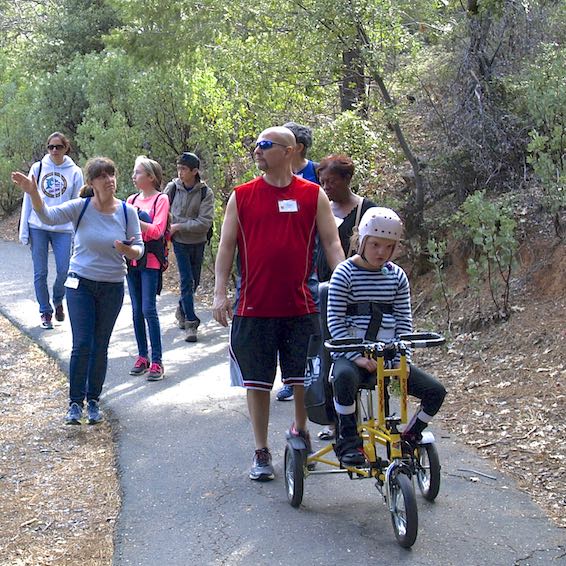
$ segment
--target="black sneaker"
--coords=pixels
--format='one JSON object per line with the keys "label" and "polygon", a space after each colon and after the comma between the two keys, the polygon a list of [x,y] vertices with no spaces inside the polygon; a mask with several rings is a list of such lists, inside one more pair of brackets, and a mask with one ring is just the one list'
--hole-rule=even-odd
{"label": "black sneaker", "polygon": [[340,457],[340,461],[343,466],[350,466],[355,467],[364,465],[366,462],[366,458],[362,448],[358,448],[345,451]]}
{"label": "black sneaker", "polygon": [[77,403],[71,403],[69,407],[68,411],[65,417],[65,423],[69,425],[81,425],[82,415],[83,408]]}
{"label": "black sneaker", "polygon": [[87,412],[88,424],[91,425],[98,424],[103,420],[103,416],[101,412],[99,407],[99,403],[95,400],[89,400],[87,406]]}
{"label": "black sneaker", "polygon": [[405,432],[401,434],[401,449],[403,454],[407,456],[414,456],[419,443],[422,439],[422,433]]}
{"label": "black sneaker", "polygon": [[55,319],[59,322],[63,322],[65,319],[65,314],[62,303],[61,305],[56,306],[55,311]]}
{"label": "black sneaker", "polygon": [[45,329],[53,329],[52,316],[50,313],[43,313],[41,316],[41,327]]}
{"label": "black sneaker", "polygon": [[269,481],[274,479],[274,469],[272,465],[272,458],[268,448],[263,448],[255,451],[255,452],[251,469],[249,473],[249,478],[256,481]]}

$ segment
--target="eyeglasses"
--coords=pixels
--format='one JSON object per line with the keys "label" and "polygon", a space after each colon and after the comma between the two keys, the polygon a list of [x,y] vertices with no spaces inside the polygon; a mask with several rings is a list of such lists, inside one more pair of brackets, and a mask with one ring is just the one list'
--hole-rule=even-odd
{"label": "eyeglasses", "polygon": [[260,149],[262,150],[266,150],[271,149],[274,145],[278,145],[284,147],[288,147],[287,145],[276,142],[269,140],[261,140],[261,141],[256,142],[255,147]]}
{"label": "eyeglasses", "polygon": [[65,146],[61,144],[49,144],[47,147],[47,149],[51,151],[54,150],[61,150],[65,148]]}

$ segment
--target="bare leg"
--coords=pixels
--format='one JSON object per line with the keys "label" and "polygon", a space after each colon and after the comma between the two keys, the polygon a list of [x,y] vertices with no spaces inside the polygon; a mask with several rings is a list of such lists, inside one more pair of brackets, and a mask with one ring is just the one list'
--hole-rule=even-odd
{"label": "bare leg", "polygon": [[301,430],[306,430],[307,416],[306,410],[304,402],[304,386],[294,385],[294,397],[295,419],[295,425],[296,429]]}
{"label": "bare leg", "polygon": [[267,439],[268,435],[269,414],[270,408],[270,392],[250,389],[247,389],[247,402],[255,440],[256,449],[268,447]]}

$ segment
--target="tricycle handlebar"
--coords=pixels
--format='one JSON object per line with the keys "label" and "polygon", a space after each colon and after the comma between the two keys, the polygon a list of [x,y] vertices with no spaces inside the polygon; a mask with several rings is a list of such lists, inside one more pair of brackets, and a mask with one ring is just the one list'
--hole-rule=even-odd
{"label": "tricycle handlebar", "polygon": [[393,350],[398,351],[403,348],[411,347],[418,348],[424,348],[440,346],[445,343],[445,339],[441,334],[430,332],[416,332],[418,333],[404,334],[400,335],[397,340],[388,343],[364,340],[364,339],[353,338],[326,340],[324,344],[326,349],[331,352],[367,352],[371,350],[382,351],[389,351]]}

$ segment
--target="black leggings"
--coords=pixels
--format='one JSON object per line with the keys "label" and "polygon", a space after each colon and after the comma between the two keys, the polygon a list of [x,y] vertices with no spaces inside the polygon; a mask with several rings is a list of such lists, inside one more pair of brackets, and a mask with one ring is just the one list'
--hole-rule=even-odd
{"label": "black leggings", "polygon": [[[354,404],[356,400],[356,395],[360,384],[370,381],[374,376],[358,366],[353,362],[345,358],[339,358],[334,364],[332,383],[336,402],[341,405],[348,406]],[[446,392],[444,386],[434,377],[414,365],[410,365],[410,371],[408,381],[408,393],[421,401],[422,410],[431,417],[435,415],[442,405]]]}

